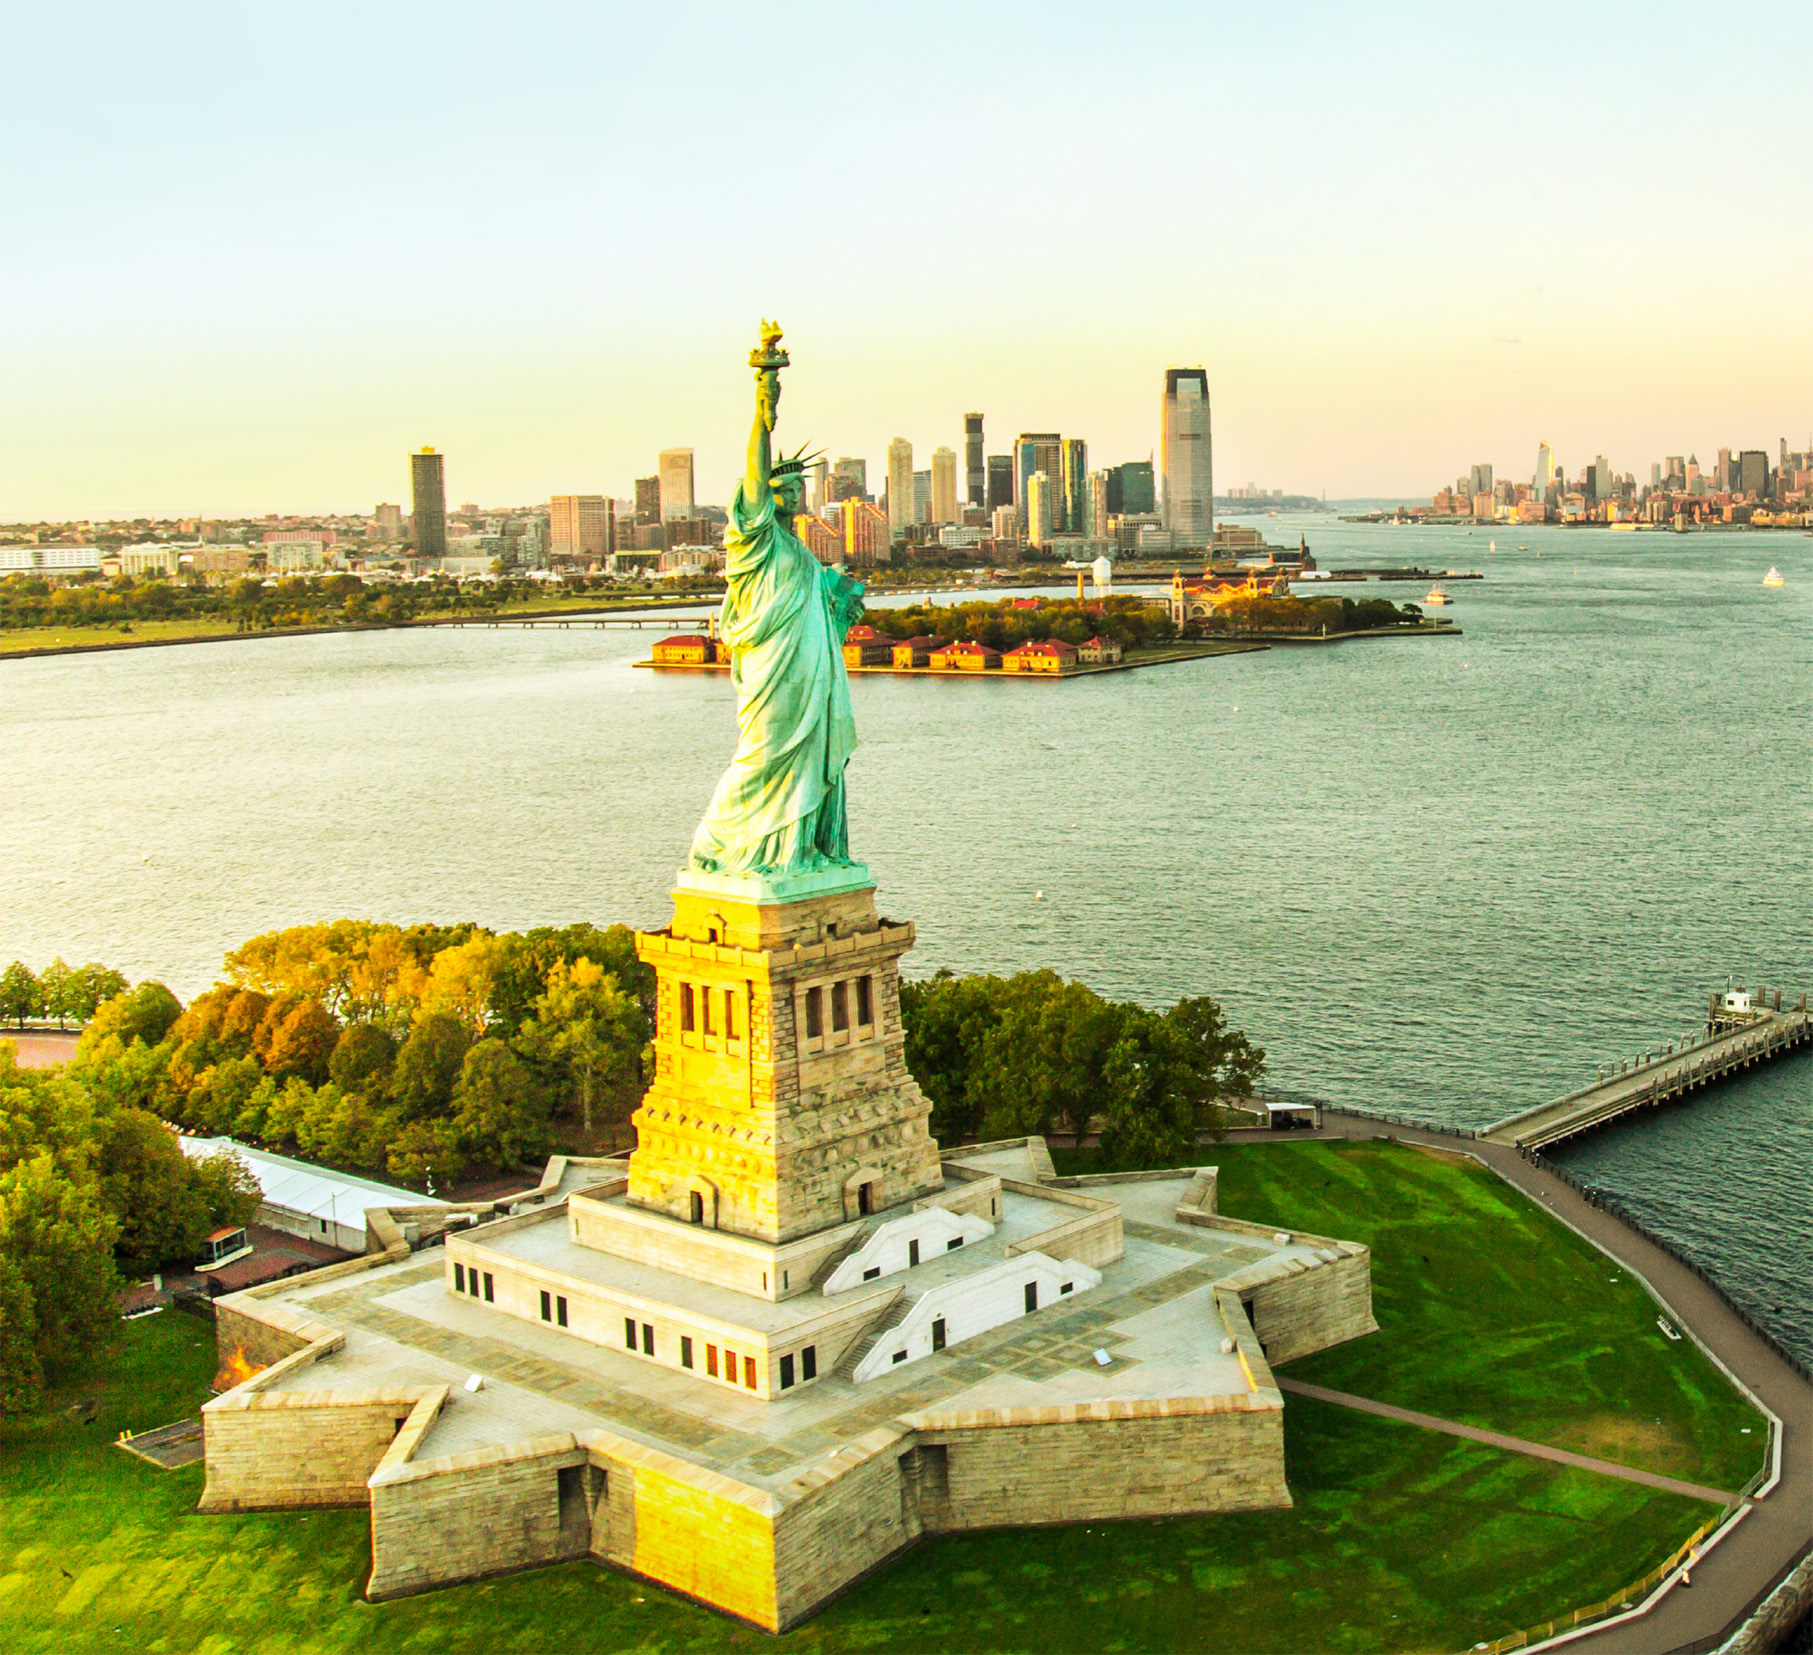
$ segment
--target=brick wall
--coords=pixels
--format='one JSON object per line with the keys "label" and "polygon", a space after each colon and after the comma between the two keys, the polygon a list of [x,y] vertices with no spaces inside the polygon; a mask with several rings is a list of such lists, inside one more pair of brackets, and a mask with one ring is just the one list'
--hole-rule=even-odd
{"label": "brick wall", "polygon": [[[375,1478],[370,1489],[373,1566],[366,1596],[379,1601],[474,1577],[587,1555],[592,1550],[592,1512],[604,1480],[569,1434],[557,1434],[506,1448],[480,1450],[438,1461],[419,1462]],[[579,1473],[569,1480],[568,1506],[563,1515],[560,1484],[562,1469]]]}
{"label": "brick wall", "polygon": [[1369,1249],[1283,1274],[1242,1294],[1270,1364],[1278,1364],[1378,1330],[1372,1311]]}
{"label": "brick wall", "polygon": [[333,1401],[337,1393],[285,1392],[273,1397],[250,1396],[231,1407],[204,1406],[207,1482],[197,1509],[206,1513],[304,1506],[363,1506],[368,1502],[367,1481],[414,1405],[412,1398],[381,1402],[357,1400]]}

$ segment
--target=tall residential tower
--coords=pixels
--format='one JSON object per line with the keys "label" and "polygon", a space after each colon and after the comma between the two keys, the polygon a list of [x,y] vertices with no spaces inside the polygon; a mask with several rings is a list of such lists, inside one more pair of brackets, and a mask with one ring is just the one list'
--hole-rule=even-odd
{"label": "tall residential tower", "polygon": [[984,454],[983,413],[971,412],[964,415],[967,503],[972,506],[983,507],[987,505],[987,477]]}
{"label": "tall residential tower", "polygon": [[442,558],[447,553],[444,456],[432,447],[426,447],[411,456],[412,490],[412,540],[416,556]]}
{"label": "tall residential tower", "polygon": [[693,459],[693,450],[686,448],[661,451],[658,456],[658,473],[660,481],[660,509],[662,520],[691,519],[696,516]]}

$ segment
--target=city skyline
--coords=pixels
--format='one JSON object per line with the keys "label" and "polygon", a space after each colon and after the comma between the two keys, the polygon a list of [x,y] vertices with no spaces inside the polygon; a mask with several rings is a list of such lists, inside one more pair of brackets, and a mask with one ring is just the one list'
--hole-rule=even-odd
{"label": "city skyline", "polygon": [[[722,495],[742,464],[734,440],[751,316],[780,314],[793,352],[784,429],[878,464],[892,436],[964,454],[963,409],[988,409],[992,431],[1078,430],[1099,456],[1142,457],[1158,445],[1150,383],[1166,365],[1203,363],[1214,398],[1221,473],[1337,498],[1429,495],[1454,449],[1521,456],[1532,433],[1628,470],[1687,441],[1800,444],[1813,417],[1813,323],[1800,288],[1813,237],[1793,190],[1733,192],[1734,180],[1801,166],[1794,70],[1813,31],[1803,10],[1769,12],[1767,54],[1687,11],[1443,14],[1301,8],[1254,17],[1160,5],[1123,12],[1060,6],[1034,41],[1001,9],[919,8],[911,32],[864,14],[795,6],[782,15],[808,78],[853,54],[864,76],[818,75],[811,97],[767,98],[755,171],[737,120],[772,20],[726,12],[450,14],[424,32],[401,10],[342,11],[322,30],[282,5],[231,12],[109,5],[18,11],[8,24],[17,88],[0,118],[11,152],[39,157],[12,178],[7,304],[30,323],[8,336],[0,519],[366,510],[397,492],[392,454],[431,444],[457,457],[460,497],[526,501],[577,490],[622,494],[662,448],[694,446],[701,499]],[[1065,239],[1032,202],[1010,199],[921,249],[902,235],[895,200],[1020,164],[1036,132],[1044,168],[1113,203],[1116,233]],[[502,124],[475,119],[478,98],[510,84],[544,87]],[[987,70],[988,97],[946,50],[959,25]],[[435,89],[425,102],[382,95],[395,73]],[[683,121],[660,65],[687,64]],[[880,110],[896,112],[890,145],[861,143]],[[1604,182],[1589,204],[1568,181],[1582,171]],[[614,66],[604,97],[589,84],[600,55]],[[1520,55],[1529,38],[1553,38],[1535,65]]]}

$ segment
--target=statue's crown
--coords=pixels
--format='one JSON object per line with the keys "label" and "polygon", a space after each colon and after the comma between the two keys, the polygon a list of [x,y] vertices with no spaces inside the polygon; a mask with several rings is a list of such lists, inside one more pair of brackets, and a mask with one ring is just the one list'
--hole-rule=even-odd
{"label": "statue's crown", "polygon": [[803,446],[792,456],[775,461],[770,468],[770,477],[802,474],[808,466],[823,458],[823,451],[811,454],[807,453],[808,444]]}

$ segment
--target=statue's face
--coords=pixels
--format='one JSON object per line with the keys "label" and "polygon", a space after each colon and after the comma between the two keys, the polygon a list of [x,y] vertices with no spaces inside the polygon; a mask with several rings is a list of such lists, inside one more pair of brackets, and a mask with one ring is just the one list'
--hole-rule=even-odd
{"label": "statue's face", "polygon": [[794,472],[776,480],[774,491],[778,511],[785,516],[797,516],[803,508],[805,490],[803,476]]}

